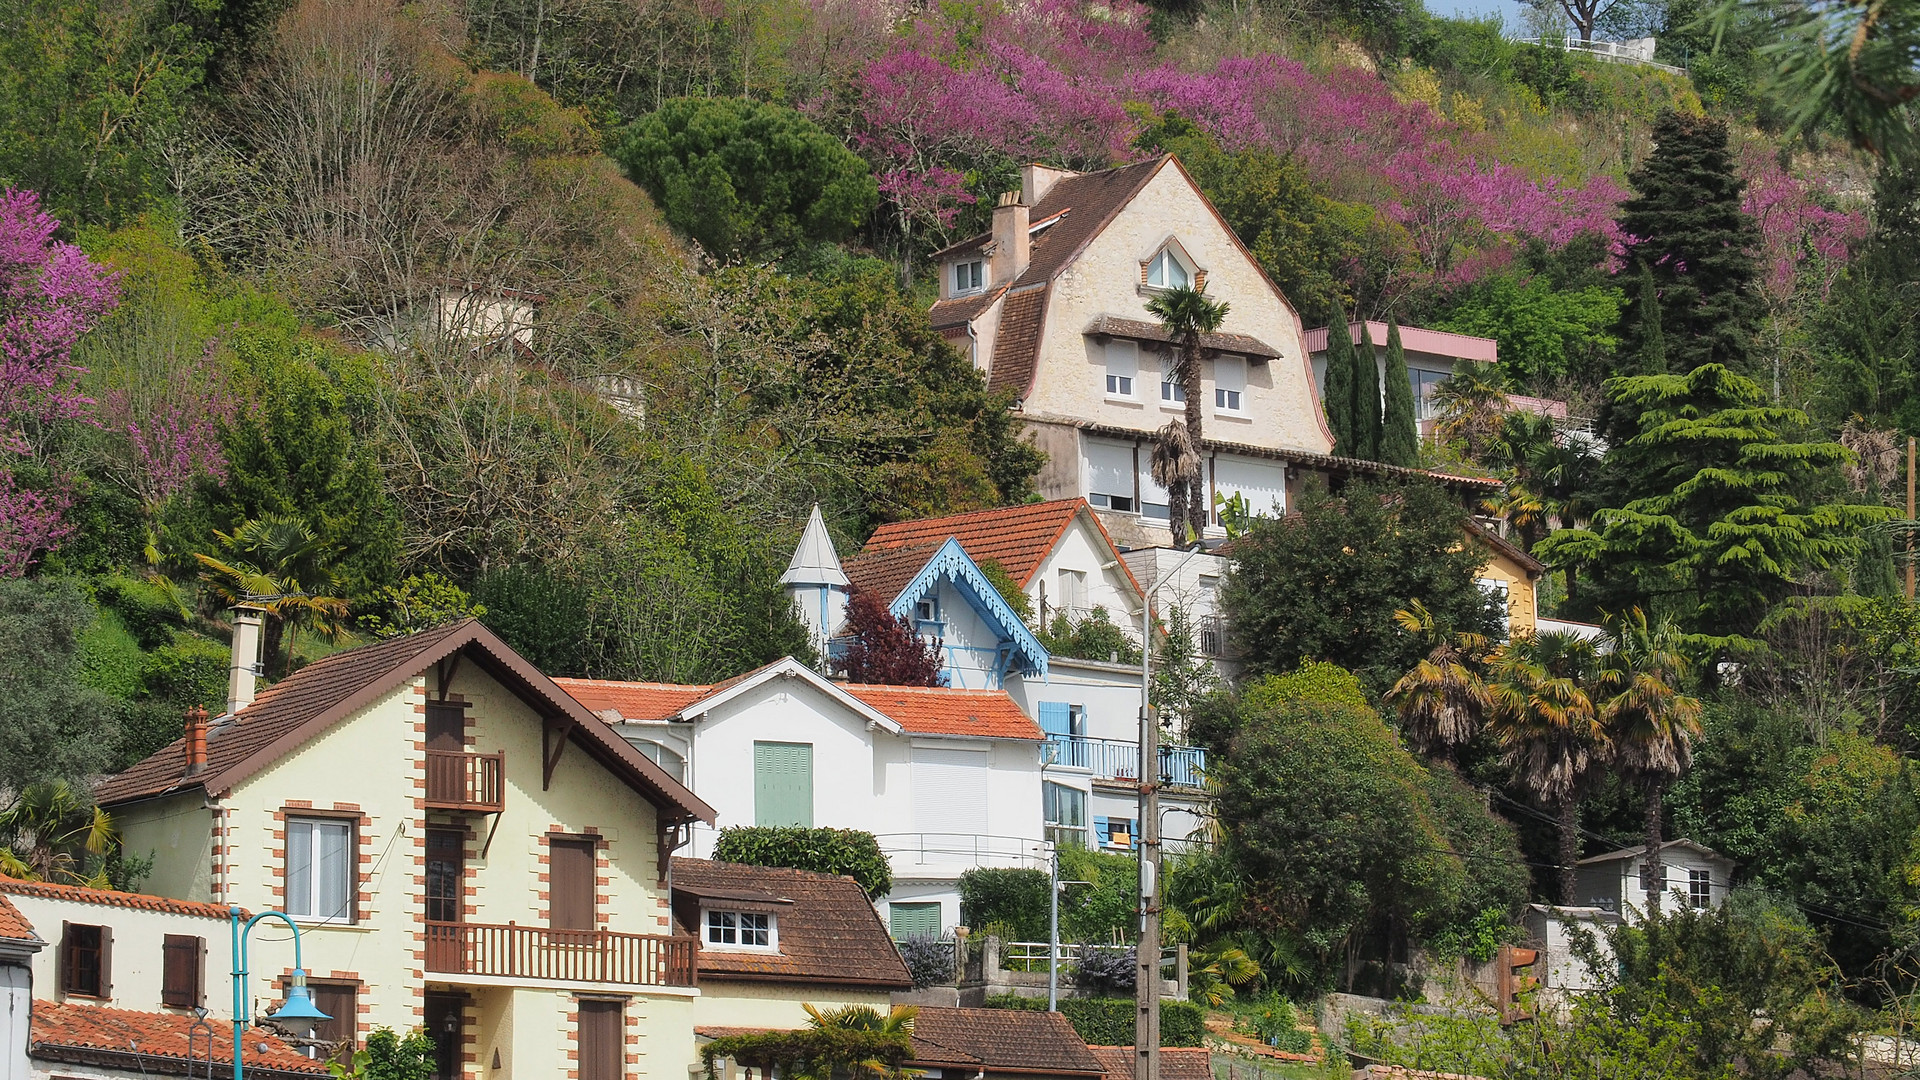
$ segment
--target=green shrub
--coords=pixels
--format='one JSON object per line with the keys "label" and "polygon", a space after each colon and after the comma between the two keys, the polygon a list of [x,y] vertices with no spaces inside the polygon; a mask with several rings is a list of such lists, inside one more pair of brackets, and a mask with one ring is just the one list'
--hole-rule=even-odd
{"label": "green shrub", "polygon": [[183,714],[186,708],[199,705],[216,714],[224,710],[230,662],[230,649],[227,645],[193,634],[179,633],[170,642],[146,655],[141,674],[144,693],[148,699],[176,706],[176,714]]}
{"label": "green shrub", "polygon": [[1285,675],[1270,675],[1255,683],[1246,691],[1244,704],[1251,708],[1276,708],[1283,705],[1305,702],[1344,704],[1363,709],[1372,709],[1358,678],[1350,671],[1331,663],[1312,661]]}
{"label": "green shrub", "polygon": [[1197,1047],[1203,1045],[1205,1011],[1197,1004],[1187,1001],[1163,1000],[1160,1007],[1160,1041],[1162,1046],[1179,1047]]}
{"label": "green shrub", "polygon": [[[1083,1040],[1091,1045],[1109,1046],[1130,1045],[1134,1042],[1135,1001],[1130,998],[1064,998],[1059,1003],[1059,1010],[1069,1021]],[[1190,1002],[1163,1000],[1161,1004],[1161,1046],[1166,1047],[1195,1047],[1203,1045],[1205,1010]],[[1045,1000],[1013,994],[988,997],[985,1003],[988,1008],[1045,1011]]]}
{"label": "green shrub", "polygon": [[890,867],[873,834],[859,830],[820,828],[755,826],[722,829],[712,857],[717,861],[798,869],[853,877],[869,897],[877,899],[891,891]]}
{"label": "green shrub", "polygon": [[1283,999],[1277,999],[1256,1005],[1250,1014],[1244,1015],[1239,1027],[1250,1031],[1265,1044],[1287,1053],[1307,1054],[1313,1050],[1312,1034],[1298,1027],[1298,1015],[1292,1004]]}
{"label": "green shrub", "polygon": [[975,868],[962,873],[958,882],[962,921],[971,928],[984,929],[990,924],[1002,924],[1015,941],[1045,941],[1049,934],[1050,913],[1048,893],[1050,882],[1047,872],[1031,869],[995,868]]}
{"label": "green shrub", "polygon": [[142,689],[141,669],[145,659],[138,642],[117,613],[109,609],[102,609],[81,636],[79,677],[82,684],[127,701],[138,699]]}
{"label": "green shrub", "polygon": [[174,630],[185,623],[178,596],[165,586],[115,573],[102,577],[93,582],[92,589],[99,606],[116,614],[143,649],[152,649],[165,644],[171,639]]}

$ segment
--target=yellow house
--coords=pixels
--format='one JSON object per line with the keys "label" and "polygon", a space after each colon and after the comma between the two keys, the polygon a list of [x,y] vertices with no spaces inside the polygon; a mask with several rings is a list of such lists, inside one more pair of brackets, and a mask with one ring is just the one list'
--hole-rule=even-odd
{"label": "yellow house", "polygon": [[[694,1059],[695,942],[672,925],[667,861],[693,821],[713,822],[715,812],[477,622],[469,621],[336,654],[253,696],[250,675],[237,665],[234,714],[189,725],[185,737],[97,787],[97,799],[116,816],[127,851],[155,857],[149,890],[175,899],[287,911],[298,923],[316,1005],[335,1018],[321,1036],[355,1044],[376,1027],[426,1028],[441,1047],[435,1077],[481,1080],[684,1078]],[[284,934],[257,933],[250,957],[260,1012],[294,964]]]}
{"label": "yellow house", "polygon": [[1537,585],[1545,570],[1544,565],[1516,545],[1469,518],[1468,533],[1488,552],[1488,561],[1479,572],[1478,581],[1483,589],[1505,599],[1507,609],[1506,630],[1509,637],[1533,635],[1538,628]]}

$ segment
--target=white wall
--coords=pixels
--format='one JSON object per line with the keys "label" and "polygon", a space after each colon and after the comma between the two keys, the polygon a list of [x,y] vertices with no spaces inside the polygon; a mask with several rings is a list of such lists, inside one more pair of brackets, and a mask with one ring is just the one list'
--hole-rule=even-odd
{"label": "white wall", "polygon": [[1086,512],[1077,513],[1069,526],[1035,571],[1025,590],[1034,605],[1036,619],[1045,613],[1047,620],[1070,599],[1062,581],[1062,572],[1076,571],[1084,575],[1085,595],[1079,611],[1068,613],[1081,618],[1094,607],[1105,607],[1110,619],[1138,643],[1138,591],[1129,579],[1125,566],[1102,537]]}
{"label": "white wall", "polygon": [[30,965],[10,957],[0,958],[0,995],[4,995],[4,1016],[0,1018],[5,1027],[0,1032],[0,1080],[29,1080],[32,1070],[28,1055],[33,976]]}
{"label": "white wall", "polygon": [[[1205,620],[1222,615],[1218,599],[1230,566],[1228,558],[1210,553],[1195,554],[1167,547],[1152,547],[1130,550],[1123,556],[1143,589],[1153,592],[1154,611],[1164,621],[1171,610],[1177,608],[1186,615],[1195,637],[1195,648],[1205,655],[1200,635]],[[1223,655],[1206,656],[1217,674],[1224,678],[1234,678],[1240,666]],[[1225,645],[1225,627],[1219,627],[1221,645]],[[1158,585],[1165,578],[1166,584]]]}
{"label": "white wall", "polygon": [[[112,941],[108,972],[110,997],[97,1003],[142,1011],[186,1011],[164,1009],[161,999],[163,969],[162,944],[166,934],[201,937],[207,947],[202,977],[206,1008],[215,1016],[231,1018],[231,948],[229,923],[221,919],[11,893],[6,896],[33,925],[38,935],[48,943],[32,960],[32,976],[42,998],[61,1001],[58,967],[64,923],[111,927]],[[272,992],[260,1000],[273,1003],[280,996]],[[261,979],[252,981],[257,995],[261,988]],[[76,998],[90,1003],[98,999]]]}

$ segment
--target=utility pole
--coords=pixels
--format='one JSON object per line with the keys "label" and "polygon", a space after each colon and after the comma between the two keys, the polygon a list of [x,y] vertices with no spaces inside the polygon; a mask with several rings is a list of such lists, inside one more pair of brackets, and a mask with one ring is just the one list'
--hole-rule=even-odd
{"label": "utility pole", "polygon": [[1913,522],[1915,518],[1916,502],[1915,468],[1916,452],[1916,438],[1911,435],[1907,441],[1907,513],[1910,524],[1907,530],[1905,590],[1906,599],[1911,602],[1915,597],[1915,571],[1913,545]]}
{"label": "utility pole", "polygon": [[[1160,859],[1158,736],[1157,710],[1143,704],[1140,711],[1139,862],[1140,934],[1136,948],[1136,991],[1135,1080],[1158,1080],[1160,1073],[1160,937],[1161,915],[1158,894]],[[1150,641],[1143,640],[1143,650],[1150,651]]]}

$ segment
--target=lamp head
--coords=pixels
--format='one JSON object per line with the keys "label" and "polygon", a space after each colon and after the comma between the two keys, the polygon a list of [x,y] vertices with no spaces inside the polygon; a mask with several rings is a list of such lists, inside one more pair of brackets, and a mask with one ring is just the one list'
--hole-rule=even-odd
{"label": "lamp head", "polygon": [[333,1018],[314,1007],[306,980],[306,972],[302,969],[294,969],[285,1000],[279,1009],[264,1019],[298,1037],[311,1038],[319,1022]]}

